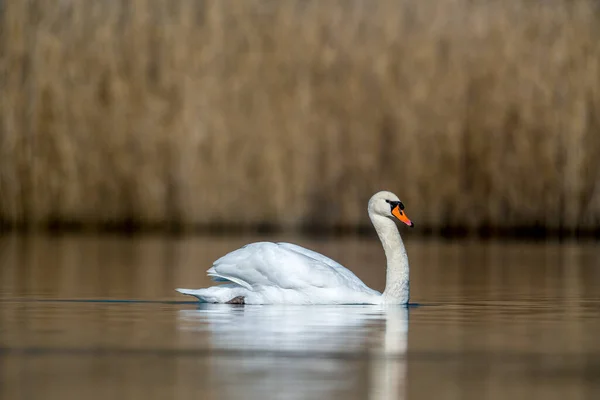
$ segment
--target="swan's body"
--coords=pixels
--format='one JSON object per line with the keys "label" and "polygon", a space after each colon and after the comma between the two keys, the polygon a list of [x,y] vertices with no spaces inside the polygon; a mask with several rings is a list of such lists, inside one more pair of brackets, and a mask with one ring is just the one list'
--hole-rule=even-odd
{"label": "swan's body", "polygon": [[392,192],[378,192],[370,199],[368,209],[370,218],[382,243],[387,259],[386,287],[383,294],[368,287],[352,272],[328,257],[294,244],[262,242],[249,244],[218,259],[207,272],[214,280],[225,284],[197,290],[185,289],[176,289],[181,293],[197,297],[201,302],[218,303],[270,304],[407,304],[409,297],[409,265],[404,245],[392,217],[396,217],[407,224],[413,226],[402,210],[404,206]]}

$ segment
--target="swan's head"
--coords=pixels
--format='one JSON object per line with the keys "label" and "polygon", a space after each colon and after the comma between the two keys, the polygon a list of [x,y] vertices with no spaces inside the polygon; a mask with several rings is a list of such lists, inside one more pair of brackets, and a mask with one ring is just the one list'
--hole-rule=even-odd
{"label": "swan's head", "polygon": [[394,219],[394,218],[402,222],[411,227],[415,226],[406,215],[404,204],[400,200],[394,193],[387,191],[380,191],[371,197],[368,204],[368,209],[370,214],[378,215]]}

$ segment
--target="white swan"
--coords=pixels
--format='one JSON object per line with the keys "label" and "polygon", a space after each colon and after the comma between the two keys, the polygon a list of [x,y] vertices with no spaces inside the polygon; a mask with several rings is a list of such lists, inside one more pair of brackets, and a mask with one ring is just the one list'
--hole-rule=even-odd
{"label": "white swan", "polygon": [[368,214],[383,246],[387,261],[386,287],[383,294],[366,286],[358,277],[338,263],[325,256],[294,244],[262,242],[249,244],[218,259],[206,273],[216,281],[229,283],[202,289],[175,289],[180,293],[198,298],[201,302],[214,303],[249,304],[407,304],[409,299],[409,265],[405,247],[393,219],[394,217],[412,227],[415,225],[406,217],[403,204],[394,193],[382,191],[372,196],[368,204]]}

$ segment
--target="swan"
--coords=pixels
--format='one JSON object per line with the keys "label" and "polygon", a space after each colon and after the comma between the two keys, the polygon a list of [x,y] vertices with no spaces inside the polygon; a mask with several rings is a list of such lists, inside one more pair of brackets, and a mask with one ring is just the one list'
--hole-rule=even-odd
{"label": "swan", "polygon": [[382,244],[387,259],[386,285],[383,294],[368,287],[352,272],[333,260],[321,254],[294,244],[286,243],[259,242],[246,245],[227,254],[215,261],[207,273],[213,280],[224,284],[201,289],[175,289],[181,294],[193,296],[206,303],[251,304],[292,304],[296,305],[319,304],[391,304],[398,305],[407,304],[409,299],[409,265],[406,250],[397,227],[393,220],[395,218],[409,226],[414,227],[404,210],[404,205],[394,193],[387,191],[380,191],[373,195],[368,202],[368,214]]}

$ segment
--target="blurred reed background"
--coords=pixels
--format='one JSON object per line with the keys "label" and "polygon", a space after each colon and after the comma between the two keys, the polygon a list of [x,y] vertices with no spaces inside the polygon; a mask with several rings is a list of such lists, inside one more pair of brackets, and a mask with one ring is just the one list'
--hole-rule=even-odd
{"label": "blurred reed background", "polygon": [[4,227],[210,227],[347,228],[367,226],[366,201],[376,190],[389,189],[400,195],[417,226],[435,232],[451,227],[470,230],[533,227],[552,230],[597,231],[600,227],[600,15],[598,1],[464,0],[425,1],[193,0],[30,0],[0,1],[0,219]]}

